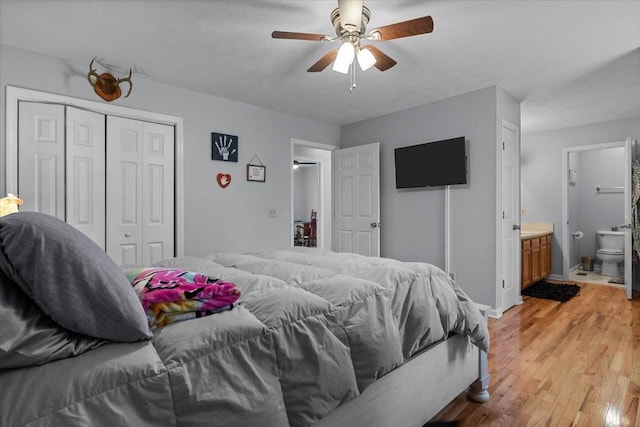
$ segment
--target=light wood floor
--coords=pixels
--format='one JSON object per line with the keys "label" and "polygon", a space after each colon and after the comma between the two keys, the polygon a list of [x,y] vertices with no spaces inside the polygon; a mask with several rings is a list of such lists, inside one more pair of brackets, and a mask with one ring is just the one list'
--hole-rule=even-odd
{"label": "light wood floor", "polygon": [[632,301],[627,300],[622,289],[616,287],[588,284],[579,284],[582,288],[579,295],[564,303],[525,297],[524,303],[509,310],[499,319],[488,319],[491,338],[489,365],[491,377],[489,402],[482,404],[469,402],[463,393],[438,414],[433,420],[459,420],[462,426],[640,426],[640,300],[636,294]]}

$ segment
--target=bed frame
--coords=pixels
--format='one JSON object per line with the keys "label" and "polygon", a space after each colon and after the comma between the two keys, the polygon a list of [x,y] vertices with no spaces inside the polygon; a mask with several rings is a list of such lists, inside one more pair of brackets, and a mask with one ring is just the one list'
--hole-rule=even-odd
{"label": "bed frame", "polygon": [[466,390],[468,399],[482,403],[489,400],[488,388],[490,376],[488,372],[487,353],[480,350],[465,337],[456,335],[426,350],[399,367],[368,386],[359,397],[340,406],[314,425],[314,427],[333,427],[338,426],[361,427],[387,427],[392,426],[421,427],[441,410],[457,396]]}

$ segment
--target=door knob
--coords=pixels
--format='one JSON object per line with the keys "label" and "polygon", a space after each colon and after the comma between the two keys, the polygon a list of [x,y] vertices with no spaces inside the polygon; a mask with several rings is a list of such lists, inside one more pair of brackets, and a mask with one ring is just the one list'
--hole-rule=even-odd
{"label": "door knob", "polygon": [[131,233],[127,232],[123,235],[128,238],[129,237],[131,237]]}
{"label": "door knob", "polygon": [[372,222],[371,224],[370,224],[372,228],[380,228],[381,224],[381,223]]}
{"label": "door knob", "polygon": [[520,230],[521,228],[521,226],[516,224],[513,225],[513,230]]}

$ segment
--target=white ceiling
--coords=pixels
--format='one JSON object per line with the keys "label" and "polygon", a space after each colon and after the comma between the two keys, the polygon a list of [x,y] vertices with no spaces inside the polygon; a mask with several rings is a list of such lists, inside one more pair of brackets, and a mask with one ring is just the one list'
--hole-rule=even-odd
{"label": "white ceiling", "polygon": [[372,13],[368,29],[431,14],[435,30],[431,34],[381,42],[370,42],[397,61],[398,65],[383,73],[374,68],[356,75],[358,88],[350,94],[348,77],[326,68],[322,73],[306,73],[306,69],[338,43],[271,39],[272,30],[334,34],[329,15],[337,1],[253,1],[137,0],[123,1],[0,0],[0,43],[60,58],[75,64],[88,63],[94,57],[121,68],[135,67],[143,73],[134,77],[134,97],[136,77],[150,79],[337,125],[352,123],[497,84],[522,102],[522,129],[524,133],[616,119],[640,116],[640,1],[456,1],[364,0]]}

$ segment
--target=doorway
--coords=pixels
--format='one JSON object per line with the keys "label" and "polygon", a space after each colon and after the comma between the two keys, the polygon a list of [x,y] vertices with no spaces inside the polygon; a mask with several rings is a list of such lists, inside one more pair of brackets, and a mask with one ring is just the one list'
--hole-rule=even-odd
{"label": "doorway", "polygon": [[293,173],[294,189],[293,194],[294,246],[314,247],[318,247],[317,228],[317,213],[320,206],[320,165],[318,161],[311,159],[306,159],[299,156],[294,156],[293,167]]}
{"label": "doorway", "polygon": [[[566,148],[563,151],[563,236],[563,279],[577,281],[624,287],[630,297],[632,279],[631,274],[631,202],[630,192],[632,147],[631,140]],[[617,263],[617,268],[607,268],[606,276],[602,270],[603,261],[595,254],[599,247],[598,235],[609,234],[617,234],[624,249],[623,258]]]}
{"label": "doorway", "polygon": [[[337,148],[318,143],[295,139],[291,140],[291,236],[290,241],[292,246],[307,246],[307,241],[311,247],[310,238],[305,242],[304,235],[305,225],[310,225],[312,213],[314,211],[315,229],[315,247],[332,250],[332,197],[331,174],[332,167],[331,152]],[[297,236],[298,231],[302,234]]]}

